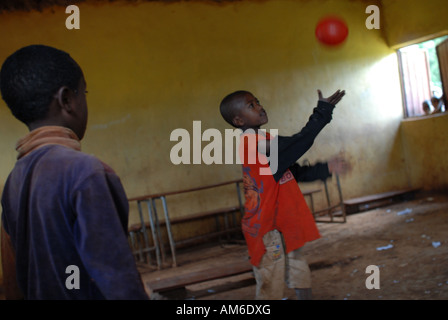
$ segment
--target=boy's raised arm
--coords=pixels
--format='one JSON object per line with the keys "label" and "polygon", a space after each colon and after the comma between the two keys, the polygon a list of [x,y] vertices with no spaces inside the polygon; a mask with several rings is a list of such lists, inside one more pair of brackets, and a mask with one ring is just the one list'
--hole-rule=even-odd
{"label": "boy's raised arm", "polygon": [[345,94],[345,90],[341,91],[342,90],[337,90],[334,94],[327,98],[323,98],[321,90],[318,90],[318,93],[319,101],[323,101],[331,104],[335,106],[341,100]]}
{"label": "boy's raised arm", "polygon": [[[277,170],[273,174],[275,180],[279,181],[286,170],[298,160],[312,145],[315,139],[320,132],[332,119],[332,113],[335,106],[342,99],[345,94],[345,91],[338,90],[328,98],[324,98],[321,91],[318,89],[318,96],[319,98],[317,107],[313,109],[313,113],[310,117],[309,120],[302,130],[290,137],[278,136],[276,143],[278,143],[278,154],[277,156],[278,162]],[[271,154],[271,160],[273,155]]]}

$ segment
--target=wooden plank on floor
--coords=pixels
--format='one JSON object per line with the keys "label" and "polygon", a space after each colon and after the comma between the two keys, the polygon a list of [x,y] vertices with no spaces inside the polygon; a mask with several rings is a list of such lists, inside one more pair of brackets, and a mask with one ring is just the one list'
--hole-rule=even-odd
{"label": "wooden plank on floor", "polygon": [[248,259],[243,261],[224,265],[220,267],[216,267],[189,273],[169,278],[145,281],[145,285],[153,292],[159,292],[168,291],[185,287],[185,286],[207,281],[223,278],[251,271],[252,267]]}
{"label": "wooden plank on floor", "polygon": [[393,199],[402,196],[410,195],[419,190],[419,188],[409,188],[407,189],[397,190],[376,194],[369,195],[352,199],[348,199],[343,202],[345,207],[346,213],[354,213],[360,211],[359,206],[367,204],[384,200]]}

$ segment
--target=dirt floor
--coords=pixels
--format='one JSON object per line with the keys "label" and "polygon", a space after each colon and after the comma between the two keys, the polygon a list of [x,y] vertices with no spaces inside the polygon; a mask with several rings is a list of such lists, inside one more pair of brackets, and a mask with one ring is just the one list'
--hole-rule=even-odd
{"label": "dirt floor", "polygon": [[[448,298],[448,196],[441,194],[419,194],[415,200],[395,204],[360,213],[349,215],[346,223],[318,223],[322,238],[306,245],[305,252],[312,271],[313,295],[314,300],[444,300]],[[144,266],[140,268],[144,282],[150,280],[176,276],[185,273],[202,270],[215,266],[220,266],[247,258],[247,251],[244,243],[224,243],[220,245],[210,245],[180,253],[178,257],[179,267],[153,271]],[[187,286],[182,294],[155,295],[156,298],[212,300],[250,300],[254,299],[255,287],[252,274],[248,272],[237,276]],[[367,289],[366,282],[371,283],[372,274],[365,271],[369,265],[378,266],[378,278],[379,289]],[[293,290],[286,290],[285,299],[296,300]]]}
{"label": "dirt floor", "polygon": [[[304,249],[312,271],[313,291],[313,300],[448,300],[448,195],[436,194],[419,194],[415,200],[396,204],[347,216],[347,223],[318,223],[322,238],[306,245]],[[247,259],[247,251],[244,242],[233,242],[211,244],[178,253],[178,267],[172,268],[168,267],[158,271],[144,264],[138,264],[144,282],[156,279],[168,278],[188,273]],[[235,300],[253,300],[255,291],[255,284],[251,271],[237,276],[191,285],[182,291],[153,295],[158,299]],[[366,272],[366,268],[371,265],[378,266],[380,289],[366,289],[366,280],[371,274]],[[285,299],[296,300],[293,290],[286,290]],[[0,287],[0,301],[4,298]]]}

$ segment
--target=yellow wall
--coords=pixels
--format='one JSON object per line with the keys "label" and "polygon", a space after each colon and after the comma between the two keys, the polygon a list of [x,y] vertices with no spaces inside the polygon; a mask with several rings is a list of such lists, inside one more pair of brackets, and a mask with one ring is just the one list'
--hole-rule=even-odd
{"label": "yellow wall", "polygon": [[[409,182],[413,187],[421,187],[427,190],[448,190],[448,154],[447,150],[448,140],[446,133],[448,115],[440,115],[426,117],[408,119],[403,122],[401,128],[402,144],[406,161],[406,165]],[[402,47],[417,42],[423,41],[433,37],[448,34],[448,20],[445,15],[448,10],[448,3],[444,0],[421,1],[417,0],[382,0],[382,6],[385,23],[384,33],[389,44],[395,48]]]}
{"label": "yellow wall", "polygon": [[[270,121],[265,129],[279,129],[280,134],[292,134],[304,125],[317,101],[317,88],[327,95],[342,87],[348,94],[335,110],[332,123],[318,137],[312,149],[303,158],[313,162],[324,159],[344,149],[353,166],[353,172],[340,180],[345,198],[410,186],[411,181],[405,165],[407,152],[401,138],[400,125],[403,115],[397,60],[394,52],[386,43],[384,25],[390,25],[392,31],[386,34],[390,41],[396,42],[399,37],[398,27],[389,16],[381,30],[368,30],[365,26],[367,4],[381,4],[377,1],[312,0],[285,0],[245,1],[230,2],[200,1],[160,2],[86,2],[80,3],[81,30],[65,29],[65,7],[52,7],[39,12],[4,12],[0,14],[0,62],[21,46],[37,43],[47,44],[68,51],[82,67],[88,84],[89,122],[82,150],[100,158],[112,166],[121,178],[129,197],[180,189],[239,178],[242,172],[239,165],[173,165],[170,161],[170,150],[176,144],[168,139],[175,128],[185,128],[191,132],[193,120],[202,120],[202,129],[215,128],[223,130],[230,127],[219,116],[218,105],[223,96],[237,89],[251,90],[267,109]],[[26,128],[12,117],[2,101],[0,103],[0,189],[15,161],[14,143],[26,133]],[[345,45],[335,49],[324,48],[315,40],[314,29],[319,17],[336,12],[346,19],[350,33]],[[170,206],[173,217],[207,207],[207,200],[229,202],[230,191],[211,197],[196,197],[173,202]],[[136,206],[131,204],[131,223],[137,221]],[[429,17],[432,13],[421,9],[419,13]]]}
{"label": "yellow wall", "polygon": [[[303,126],[316,103],[318,87],[327,95],[339,88],[347,89],[347,95],[334,114],[334,120],[318,138],[313,149],[303,157],[313,161],[326,158],[344,148],[354,164],[354,172],[343,180],[344,194],[352,196],[403,186],[407,183],[402,164],[402,152],[394,147],[402,112],[396,59],[393,51],[387,47],[380,31],[365,29],[365,4],[361,1],[245,1],[220,4],[202,1],[165,3],[149,2],[130,5],[120,1],[105,5],[79,4],[81,15],[81,30],[66,30],[65,25],[66,13],[59,7],[41,12],[3,13],[0,19],[1,29],[15,35],[0,43],[0,60],[21,46],[33,43],[45,43],[68,51],[82,65],[88,84],[90,110],[88,130],[83,142],[84,151],[96,155],[111,165],[120,176],[130,197],[228,180],[240,177],[240,167],[236,165],[172,165],[169,158],[170,150],[175,143],[169,141],[170,132],[176,128],[185,128],[192,132],[192,120],[201,120],[203,130],[214,127],[223,130],[229,126],[219,116],[218,105],[223,96],[236,89],[248,89],[258,96],[268,111],[270,120],[266,128],[279,129],[281,134],[291,134]],[[314,36],[314,26],[321,16],[342,11],[350,30],[349,38],[341,48],[331,50],[320,46]],[[26,132],[24,126],[15,121],[5,108],[1,109],[6,134],[1,142],[4,150],[11,150],[2,154],[1,181],[5,179],[14,162],[15,152],[12,148],[17,138]]]}
{"label": "yellow wall", "polygon": [[448,22],[446,13],[448,4],[446,0],[431,0],[427,1],[413,0],[382,0],[382,14],[384,22],[384,30],[388,44],[392,47],[399,47],[411,44],[417,40],[422,41],[435,36],[448,33]]}
{"label": "yellow wall", "polygon": [[448,146],[446,132],[448,125],[448,115],[444,114],[427,117],[420,119],[408,119],[402,123],[403,144],[407,161],[407,167],[410,183],[414,186],[418,186],[428,190],[435,189],[448,190]]}

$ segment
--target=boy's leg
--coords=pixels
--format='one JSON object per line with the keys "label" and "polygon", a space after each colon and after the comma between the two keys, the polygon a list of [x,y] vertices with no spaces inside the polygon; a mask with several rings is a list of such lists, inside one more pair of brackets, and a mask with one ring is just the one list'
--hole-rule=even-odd
{"label": "boy's leg", "polygon": [[263,238],[264,243],[266,248],[266,252],[261,261],[260,265],[257,267],[253,267],[256,283],[256,300],[278,300],[283,299],[285,278],[285,257],[281,235],[276,229],[267,233]]}
{"label": "boy's leg", "polygon": [[304,256],[301,248],[288,253],[286,259],[286,282],[289,288],[295,289],[296,295],[299,300],[312,300],[311,287],[311,272],[308,264]]}

